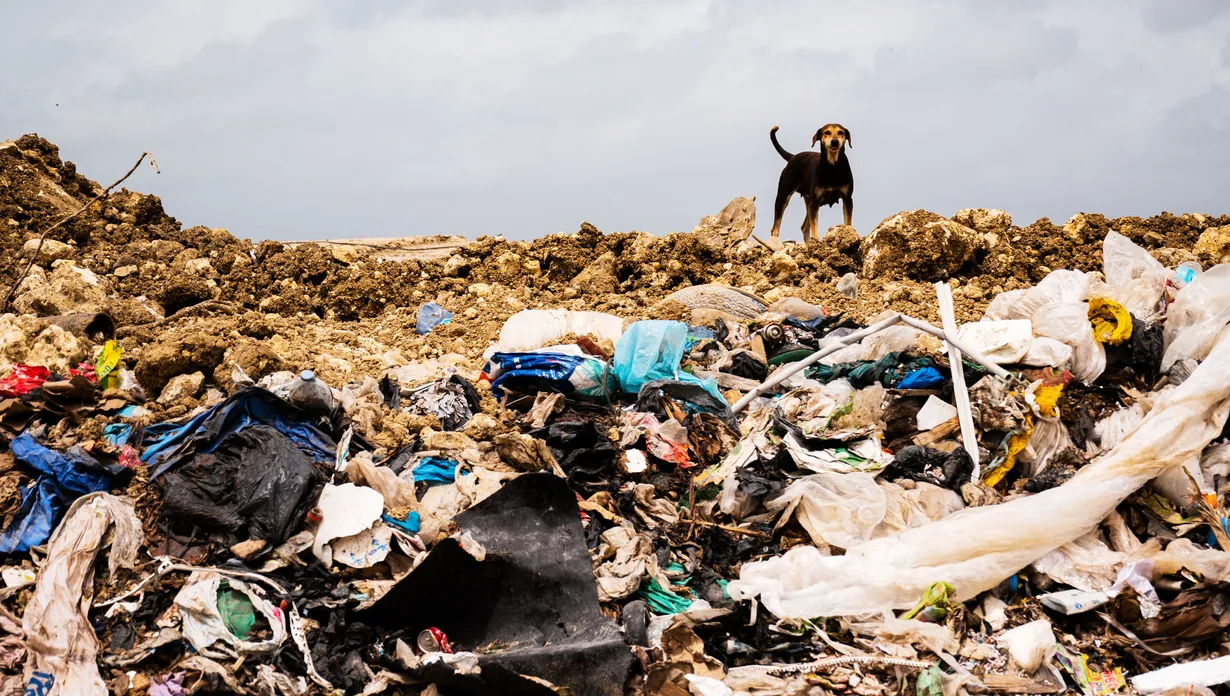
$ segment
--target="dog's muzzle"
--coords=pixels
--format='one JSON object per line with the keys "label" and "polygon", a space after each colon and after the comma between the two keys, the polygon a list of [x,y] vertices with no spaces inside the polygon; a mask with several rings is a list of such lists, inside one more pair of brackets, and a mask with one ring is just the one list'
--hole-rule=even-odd
{"label": "dog's muzzle", "polygon": [[839,140],[834,139],[830,141],[829,146],[830,149],[837,150],[840,148],[841,144]]}

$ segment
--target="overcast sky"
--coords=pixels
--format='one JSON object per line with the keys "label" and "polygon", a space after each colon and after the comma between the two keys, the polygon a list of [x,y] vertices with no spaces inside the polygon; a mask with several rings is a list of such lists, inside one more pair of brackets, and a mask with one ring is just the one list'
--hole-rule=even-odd
{"label": "overcast sky", "polygon": [[[838,121],[850,128],[856,185],[855,226],[864,234],[893,212],[921,207],[948,215],[963,207],[1003,207],[1022,225],[1044,215],[1060,222],[1078,211],[1147,215],[1160,211],[1230,213],[1230,3],[1219,0],[1044,2],[833,2],[758,0],[419,0],[112,1],[4,3],[0,50],[0,140],[35,131],[51,140],[93,180],[112,182],[145,149],[155,153],[163,174],[141,169],[130,188],[160,195],[167,210],[184,223],[226,227],[240,237],[289,239],[450,233],[530,238],[592,222],[604,231],[685,231],[738,195],[757,196],[759,228],[767,233],[781,161],[767,138],[774,123],[787,150],[805,149],[818,125]],[[785,238],[797,238],[803,205],[795,198],[783,226]],[[821,210],[820,229],[841,221],[838,206]]]}

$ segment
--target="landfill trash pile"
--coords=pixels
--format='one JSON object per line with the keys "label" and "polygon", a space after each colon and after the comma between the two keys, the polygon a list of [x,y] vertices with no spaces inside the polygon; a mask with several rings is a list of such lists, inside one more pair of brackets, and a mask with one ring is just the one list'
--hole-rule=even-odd
{"label": "landfill trash pile", "polygon": [[740,198],[690,232],[602,234],[593,227],[522,243],[489,236],[426,258],[356,244],[245,242],[220,229],[181,227],[152,195],[114,191],[39,242],[41,233],[103,191],[36,135],[0,144],[0,224],[9,253],[0,263],[0,285],[13,299],[0,320],[0,693],[61,694],[697,694],[1209,693],[1230,680],[1223,631],[1230,623],[1230,517],[1223,507],[1230,464],[1230,218],[1192,215],[1110,219],[1092,214],[1017,228],[1004,211],[908,212],[887,218],[865,237],[840,226],[818,241],[773,251],[754,236],[755,202]]}

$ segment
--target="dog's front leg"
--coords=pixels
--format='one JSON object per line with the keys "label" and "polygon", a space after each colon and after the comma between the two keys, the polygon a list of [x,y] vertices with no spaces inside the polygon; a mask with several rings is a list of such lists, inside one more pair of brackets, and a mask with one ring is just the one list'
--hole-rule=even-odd
{"label": "dog's front leg", "polygon": [[852,226],[853,201],[851,196],[844,196],[842,200],[843,204],[844,222],[845,226]]}

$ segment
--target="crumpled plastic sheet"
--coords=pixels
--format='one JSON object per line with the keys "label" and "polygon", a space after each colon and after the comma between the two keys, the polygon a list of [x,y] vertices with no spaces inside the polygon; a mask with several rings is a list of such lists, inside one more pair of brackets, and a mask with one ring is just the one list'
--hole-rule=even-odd
{"label": "crumpled plastic sheet", "polygon": [[1178,293],[1167,311],[1167,318],[1163,332],[1165,347],[1160,370],[1166,371],[1178,361],[1186,359],[1203,360],[1209,353],[1218,337],[1230,321],[1230,264],[1221,264],[1202,274]]}
{"label": "crumpled plastic sheet", "polygon": [[389,509],[405,508],[417,510],[417,500],[413,483],[402,479],[387,466],[377,465],[372,461],[370,453],[361,452],[349,460],[347,471],[352,482],[365,485],[376,490],[383,496],[385,507]]}
{"label": "crumpled plastic sheet", "polygon": [[340,392],[340,401],[344,412],[355,425],[360,433],[367,435],[371,435],[377,432],[382,422],[382,408],[384,401],[384,396],[380,389],[379,382],[370,376],[365,376],[362,381],[345,385]]}
{"label": "crumpled plastic sheet", "polygon": [[77,446],[63,453],[52,450],[40,444],[28,433],[23,433],[10,443],[10,450],[17,459],[38,471],[40,475],[23,493],[21,505],[11,524],[0,536],[0,553],[24,552],[47,541],[63,513],[66,504],[87,493],[110,490],[112,478],[98,461]]}
{"label": "crumpled plastic sheet", "polygon": [[96,657],[99,643],[88,614],[92,603],[95,559],[109,532],[113,532],[107,564],[112,577],[122,568],[135,568],[143,538],[141,524],[131,503],[126,499],[99,492],[84,496],[75,501],[50,539],[47,557],[22,620],[28,654],[25,673],[28,679],[51,680],[61,696],[103,696],[109,692],[99,672]]}
{"label": "crumpled plastic sheet", "polygon": [[183,423],[167,422],[146,427],[142,461],[154,467],[150,480],[156,478],[194,451],[205,453],[212,452],[223,440],[226,435],[257,424],[268,425],[277,429],[317,461],[330,464],[336,460],[335,444],[329,435],[316,426],[319,419],[297,408],[264,389],[255,387],[241,390],[219,404]]}
{"label": "crumpled plastic sheet", "polygon": [[1057,582],[1068,585],[1079,590],[1090,592],[1105,591],[1115,583],[1117,571],[1127,558],[1125,554],[1113,550],[1102,540],[1100,532],[1096,530],[1059,548],[1038,559],[1032,565],[1035,570],[1046,575]]}
{"label": "crumpled plastic sheet", "polygon": [[[242,654],[268,654],[277,649],[286,639],[285,619],[281,611],[245,582],[207,571],[198,571],[191,574],[173,601],[181,614],[183,635],[199,654],[216,659],[232,659]],[[260,641],[245,641],[233,634],[226,626],[218,606],[219,587],[225,579],[229,587],[246,595],[260,615],[264,617],[271,630],[270,638]]]}
{"label": "crumpled plastic sheet", "polygon": [[770,512],[781,513],[777,524],[779,528],[795,516],[817,546],[831,546],[843,549],[853,548],[868,540],[886,536],[943,518],[965,507],[962,499],[953,491],[926,483],[916,483],[916,487],[908,490],[894,483],[876,480],[874,476],[864,473],[819,473],[799,479],[790,484],[779,497],[764,504]]}
{"label": "crumpled plastic sheet", "polygon": [[732,599],[759,596],[768,610],[780,617],[807,618],[868,613],[889,608],[908,609],[934,581],[947,581],[956,588],[956,601],[969,600],[1054,550],[1093,531],[1124,499],[1164,470],[1198,455],[1223,430],[1230,407],[1230,340],[1222,339],[1184,384],[1159,396],[1149,415],[1118,447],[1082,469],[1069,482],[1055,488],[998,505],[966,509],[938,522],[856,546],[839,558],[827,558],[816,547],[798,547],[777,558],[743,565],[741,577],[727,586]]}

